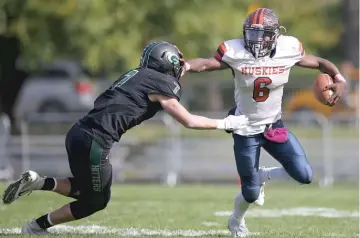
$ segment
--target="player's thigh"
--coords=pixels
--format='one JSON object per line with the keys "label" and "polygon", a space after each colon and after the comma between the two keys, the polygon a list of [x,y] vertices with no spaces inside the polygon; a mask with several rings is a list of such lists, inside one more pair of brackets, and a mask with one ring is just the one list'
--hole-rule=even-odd
{"label": "player's thigh", "polygon": [[234,150],[237,169],[241,179],[241,188],[242,194],[244,198],[248,203],[252,203],[257,200],[260,192],[260,179],[258,171],[258,167],[260,154],[260,150],[262,141],[259,135],[252,137],[247,137],[241,136],[234,134]]}
{"label": "player's thigh", "polygon": [[76,126],[74,126],[67,135],[66,140],[66,149],[68,153],[69,165],[72,173],[80,192],[80,196],[92,193],[109,193],[112,179],[112,168],[108,158],[109,149],[104,149],[99,143],[92,139],[92,137]]}
{"label": "player's thigh", "polygon": [[260,150],[261,146],[261,141],[258,136],[249,137],[237,135],[238,134],[233,134],[234,144],[234,152],[237,169],[239,175],[241,179],[242,184],[247,183],[256,183],[258,177],[256,176],[259,165]]}
{"label": "player's thigh", "polygon": [[288,174],[296,180],[301,183],[310,183],[312,178],[312,169],[307,159],[306,154],[304,150],[299,141],[293,133],[289,131],[288,136],[288,140],[284,143],[276,143],[269,141],[266,142],[263,147],[266,151],[280,163],[288,173]]}

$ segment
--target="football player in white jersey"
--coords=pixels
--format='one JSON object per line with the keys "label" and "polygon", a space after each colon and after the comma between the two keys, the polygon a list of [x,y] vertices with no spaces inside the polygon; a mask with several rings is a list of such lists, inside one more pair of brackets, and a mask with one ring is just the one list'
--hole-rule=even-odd
{"label": "football player in white jersey", "polygon": [[[296,137],[285,127],[281,119],[283,90],[284,86],[288,81],[291,67],[296,66],[318,70],[331,75],[335,83],[327,87],[335,92],[327,102],[329,106],[335,105],[344,91],[346,81],[334,64],[325,59],[306,54],[300,41],[296,37],[281,35],[280,30],[281,26],[278,18],[272,9],[260,8],[249,14],[243,25],[243,39],[235,39],[226,41],[219,46],[214,57],[193,59],[185,62],[186,71],[193,72],[211,71],[226,69],[231,69],[233,73],[235,86],[235,98],[236,106],[235,115],[247,115],[250,124],[245,128],[233,132],[235,161],[242,185],[240,192],[235,196],[234,210],[228,221],[228,227],[234,237],[239,237],[249,234],[244,218],[248,207],[258,199],[262,184],[266,181],[272,179],[293,179],[302,184],[310,184],[312,180],[312,168],[308,162],[304,151]],[[270,168],[259,170],[259,159],[261,146],[283,166],[280,168]]]}

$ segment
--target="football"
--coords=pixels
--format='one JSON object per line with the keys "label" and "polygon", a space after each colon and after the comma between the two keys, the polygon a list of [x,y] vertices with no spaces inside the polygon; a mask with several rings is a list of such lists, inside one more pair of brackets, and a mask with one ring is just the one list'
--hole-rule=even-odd
{"label": "football", "polygon": [[324,88],[328,85],[333,84],[333,80],[330,75],[323,73],[319,74],[318,74],[312,87],[314,94],[318,101],[326,105],[327,100],[333,95],[333,91],[332,90],[328,90],[324,91]]}

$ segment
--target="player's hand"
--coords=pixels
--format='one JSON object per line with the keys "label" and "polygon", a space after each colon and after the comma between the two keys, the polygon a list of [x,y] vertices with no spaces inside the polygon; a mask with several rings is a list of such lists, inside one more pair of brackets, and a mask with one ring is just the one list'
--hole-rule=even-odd
{"label": "player's hand", "polygon": [[338,102],[345,90],[346,83],[341,81],[340,81],[327,86],[324,89],[324,91],[329,90],[333,91],[333,95],[327,100],[327,105],[331,107],[335,105]]}
{"label": "player's hand", "polygon": [[185,66],[186,66],[185,59],[183,54],[176,45],[174,45],[178,51],[179,52],[180,60],[180,67],[181,65],[183,69],[182,70],[181,77],[184,76],[187,70]]}
{"label": "player's hand", "polygon": [[180,59],[180,65],[183,66],[185,65],[185,61],[183,53],[182,53],[176,45],[174,45],[177,50],[178,50]]}
{"label": "player's hand", "polygon": [[185,61],[183,53],[180,51],[179,50],[180,60],[180,65],[183,66],[185,65]]}
{"label": "player's hand", "polygon": [[[235,115],[236,107],[237,106],[234,107],[230,110],[229,111],[227,115],[227,116],[231,115]],[[229,134],[232,133],[232,130],[225,130],[225,132]]]}
{"label": "player's hand", "polygon": [[229,131],[231,131],[244,128],[248,125],[248,119],[247,117],[243,115],[239,116],[230,115],[228,116],[222,120],[218,120],[217,123],[217,128]]}

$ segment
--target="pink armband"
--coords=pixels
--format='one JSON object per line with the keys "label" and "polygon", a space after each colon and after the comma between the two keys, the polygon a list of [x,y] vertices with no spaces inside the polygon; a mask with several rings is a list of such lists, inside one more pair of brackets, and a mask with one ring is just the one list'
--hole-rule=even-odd
{"label": "pink armband", "polygon": [[346,82],[345,78],[339,73],[340,74],[336,74],[334,78],[334,81],[337,82]]}

